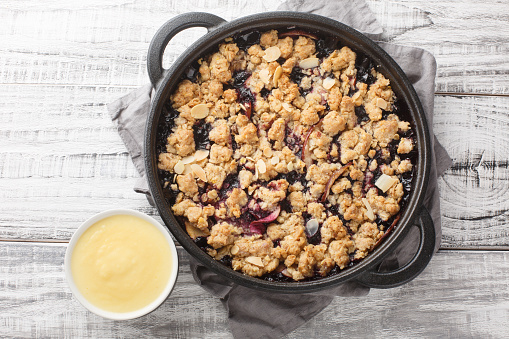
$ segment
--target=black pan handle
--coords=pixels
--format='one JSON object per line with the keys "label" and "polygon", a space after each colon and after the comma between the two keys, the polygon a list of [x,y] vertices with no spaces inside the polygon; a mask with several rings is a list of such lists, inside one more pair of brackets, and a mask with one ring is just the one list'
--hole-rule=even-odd
{"label": "black pan handle", "polygon": [[193,12],[189,13],[185,13],[177,16],[168,21],[157,31],[150,44],[147,59],[148,74],[152,85],[156,88],[159,81],[163,78],[164,72],[162,65],[162,60],[164,51],[167,45],[174,36],[184,30],[193,27],[205,27],[209,31],[226,22],[225,20],[213,14],[202,12]]}
{"label": "black pan handle", "polygon": [[418,224],[421,238],[417,252],[410,262],[394,271],[386,272],[377,272],[378,265],[365,273],[355,280],[366,286],[376,288],[393,288],[404,284],[412,280],[422,272],[428,264],[434,252],[435,242],[435,230],[433,221],[429,213],[423,206],[419,216]]}

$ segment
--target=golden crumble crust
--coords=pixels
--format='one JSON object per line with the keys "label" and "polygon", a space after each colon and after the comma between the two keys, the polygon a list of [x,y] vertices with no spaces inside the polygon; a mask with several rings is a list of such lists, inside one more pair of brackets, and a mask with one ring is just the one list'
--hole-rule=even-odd
{"label": "golden crumble crust", "polygon": [[[199,59],[195,76],[180,80],[169,100],[168,109],[174,117],[169,119],[158,150],[158,166],[161,184],[174,214],[181,220],[188,234],[212,257],[247,275],[286,281],[299,281],[323,277],[347,268],[370,253],[403,207],[408,194],[415,163],[416,146],[412,126],[398,110],[397,101],[389,80],[378,71],[373,63],[347,46],[324,52],[313,35],[281,34],[276,29],[259,34],[256,43],[247,46],[235,37],[220,43],[214,52]],[[388,176],[391,185],[382,189],[378,181],[382,175]]]}

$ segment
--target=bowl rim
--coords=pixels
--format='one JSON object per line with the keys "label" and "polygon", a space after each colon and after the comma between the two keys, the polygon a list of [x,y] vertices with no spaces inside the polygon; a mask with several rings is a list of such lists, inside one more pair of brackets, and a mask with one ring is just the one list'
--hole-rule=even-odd
{"label": "bowl rim", "polygon": [[[127,320],[137,318],[145,315],[153,311],[157,308],[167,299],[174,288],[177,280],[179,263],[178,254],[174,241],[167,228],[163,226],[155,219],[141,212],[130,209],[119,208],[117,209],[110,209],[99,213],[91,217],[82,223],[73,234],[66,249],[64,263],[66,281],[74,296],[84,307],[93,313],[105,318],[115,320]],[[78,289],[73,279],[71,267],[71,260],[72,254],[77,243],[85,231],[97,222],[101,220],[116,215],[128,215],[137,217],[148,222],[157,228],[165,238],[170,247],[172,255],[172,261],[173,269],[171,270],[169,279],[164,289],[156,299],[146,306],[138,310],[127,312],[117,312],[107,311],[100,308],[88,301]]]}
{"label": "bowl rim", "polygon": [[[211,270],[232,281],[247,287],[270,292],[289,293],[312,292],[327,288],[352,280],[371,269],[375,269],[378,264],[400,244],[417,218],[423,202],[431,168],[431,140],[426,116],[419,98],[410,80],[393,58],[374,41],[355,29],[336,20],[319,15],[297,12],[275,11],[244,16],[221,24],[202,36],[183,52],[179,56],[165,72],[158,83],[151,101],[151,108],[146,122],[144,151],[146,175],[151,194],[162,219],[175,237],[187,252]],[[418,146],[418,159],[411,196],[396,227],[387,238],[359,263],[337,274],[317,280],[301,282],[271,282],[243,274],[221,264],[199,248],[187,234],[166,203],[158,180],[157,165],[157,158],[154,154],[156,131],[162,108],[186,68],[190,65],[191,61],[215,48],[220,41],[239,32],[254,29],[275,29],[279,26],[292,26],[301,28],[318,30],[321,34],[330,34],[341,37],[342,41],[355,41],[360,44],[354,47],[367,54],[376,62],[383,66],[382,73],[390,78],[394,89],[399,91],[399,98],[408,104],[409,113],[415,129]]]}

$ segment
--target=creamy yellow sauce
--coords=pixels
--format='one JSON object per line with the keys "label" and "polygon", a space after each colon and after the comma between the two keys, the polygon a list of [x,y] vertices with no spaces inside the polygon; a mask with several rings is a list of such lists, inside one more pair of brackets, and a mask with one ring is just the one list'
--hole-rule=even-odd
{"label": "creamy yellow sauce", "polygon": [[156,299],[164,289],[170,277],[172,258],[170,246],[162,233],[152,224],[138,217],[130,215],[116,215],[100,220],[84,232],[77,242],[71,258],[71,270],[74,282],[81,293],[88,301],[99,308],[107,311],[123,313],[138,310],[148,305]]}

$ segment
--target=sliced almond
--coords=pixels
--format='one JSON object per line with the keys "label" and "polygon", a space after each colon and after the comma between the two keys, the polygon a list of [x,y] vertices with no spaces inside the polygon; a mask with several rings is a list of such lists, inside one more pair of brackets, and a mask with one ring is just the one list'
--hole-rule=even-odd
{"label": "sliced almond", "polygon": [[322,85],[327,90],[333,87],[335,83],[335,79],[331,78],[327,78],[323,80]]}
{"label": "sliced almond", "polygon": [[261,69],[263,70],[259,71],[259,77],[265,84],[269,84],[270,80],[270,73],[268,69]]}
{"label": "sliced almond", "polygon": [[312,236],[317,232],[319,227],[319,223],[317,219],[313,218],[306,223],[306,229],[309,235]]}
{"label": "sliced almond", "polygon": [[183,173],[181,174],[187,175],[185,174],[193,173],[193,172],[190,165],[188,164],[184,166],[186,167],[185,168]]}
{"label": "sliced almond", "polygon": [[241,103],[239,105],[241,108],[242,109],[245,111],[247,111],[246,107]]}
{"label": "sliced almond", "polygon": [[274,46],[270,47],[265,50],[265,55],[262,57],[268,62],[276,61],[281,56],[281,52],[279,48],[277,46]]}
{"label": "sliced almond", "polygon": [[[253,177],[253,181],[257,181],[259,177],[259,173],[258,166],[255,165],[255,173]],[[252,187],[251,185],[250,187]]]}
{"label": "sliced almond", "polygon": [[182,174],[184,172],[185,168],[185,164],[184,164],[181,159],[180,161],[178,161],[174,167],[174,172],[178,174]]}
{"label": "sliced almond", "polygon": [[282,272],[281,270],[281,274],[286,275],[284,276],[288,277],[292,278],[292,276],[286,268],[285,269],[284,268]]}
{"label": "sliced almond", "polygon": [[188,156],[184,157],[181,161],[184,165],[193,163],[195,160],[195,156],[193,155]]}
{"label": "sliced almond", "polygon": [[285,102],[281,105],[288,111],[291,111],[292,110],[292,106],[289,104]]}
{"label": "sliced almond", "polygon": [[207,236],[210,234],[207,228],[207,232],[202,231],[204,230],[199,229],[190,223],[191,222],[186,221],[185,224],[186,230],[189,236],[193,239],[195,239],[199,237]]}
{"label": "sliced almond", "polygon": [[319,64],[319,59],[314,57],[311,57],[300,61],[299,66],[300,68],[305,69],[313,68],[318,66]]}
{"label": "sliced almond", "polygon": [[358,91],[352,96],[352,100],[356,106],[360,106],[362,103],[362,98],[361,93],[362,92]]}
{"label": "sliced almond", "polygon": [[384,193],[394,185],[397,181],[397,180],[385,174],[382,174],[375,183],[375,187],[376,186],[384,192]]}
{"label": "sliced almond", "polygon": [[260,267],[264,267],[262,259],[259,257],[251,256],[246,258],[246,262],[247,262],[256,266]]}
{"label": "sliced almond", "polygon": [[287,164],[287,168],[289,171],[293,171],[294,169],[294,164],[291,162]]}
{"label": "sliced almond", "polygon": [[276,165],[278,164],[280,160],[278,156],[276,155],[272,157],[270,163],[271,161],[271,164],[275,166]]}
{"label": "sliced almond", "polygon": [[230,252],[232,255],[236,255],[239,251],[240,250],[238,246],[237,245],[233,245],[231,248]]}
{"label": "sliced almond", "polygon": [[198,178],[205,182],[207,182],[207,178],[205,172],[202,167],[201,167],[197,164],[192,164],[190,165],[193,172]]}
{"label": "sliced almond", "polygon": [[361,199],[367,209],[367,215],[370,220],[373,221],[375,220],[375,216],[371,206],[366,198],[363,198]]}
{"label": "sliced almond", "polygon": [[387,103],[384,99],[380,98],[377,98],[376,101],[376,105],[380,108],[386,110],[387,108]]}
{"label": "sliced almond", "polygon": [[257,166],[259,173],[264,174],[266,171],[266,166],[265,162],[261,159],[260,158],[257,162],[256,166]]}
{"label": "sliced almond", "polygon": [[191,116],[196,119],[202,119],[208,116],[209,112],[209,107],[205,104],[198,104],[191,109]]}
{"label": "sliced almond", "polygon": [[199,150],[195,152],[194,156],[196,161],[200,161],[203,160],[208,157],[209,153],[209,151],[207,150]]}
{"label": "sliced almond", "polygon": [[273,79],[273,83],[276,88],[277,86],[278,80],[279,80],[283,72],[283,70],[281,66],[278,66],[275,71],[274,74]]}

